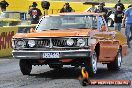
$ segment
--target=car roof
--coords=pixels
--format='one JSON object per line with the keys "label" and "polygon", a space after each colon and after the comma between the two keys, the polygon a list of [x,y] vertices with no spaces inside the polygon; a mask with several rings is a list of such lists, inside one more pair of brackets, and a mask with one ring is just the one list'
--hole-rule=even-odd
{"label": "car roof", "polygon": [[52,14],[47,15],[50,16],[63,16],[66,15],[64,16],[69,15],[88,15],[99,16],[103,14],[100,13],[88,12],[72,12],[68,13],[64,13]]}

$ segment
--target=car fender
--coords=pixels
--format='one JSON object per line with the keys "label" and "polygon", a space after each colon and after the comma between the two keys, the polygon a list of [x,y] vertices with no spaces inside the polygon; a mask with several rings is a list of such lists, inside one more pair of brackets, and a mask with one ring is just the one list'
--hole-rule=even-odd
{"label": "car fender", "polygon": [[100,46],[99,49],[98,53],[99,52],[98,60],[102,62],[102,61],[105,62],[114,61],[115,58],[117,54],[119,47],[119,42],[118,41],[106,40],[104,41],[100,40],[99,43]]}

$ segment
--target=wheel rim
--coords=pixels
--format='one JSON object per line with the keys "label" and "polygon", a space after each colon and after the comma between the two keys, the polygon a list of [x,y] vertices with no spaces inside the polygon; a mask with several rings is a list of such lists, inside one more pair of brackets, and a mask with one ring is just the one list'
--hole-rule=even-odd
{"label": "wheel rim", "polygon": [[122,59],[121,53],[118,53],[118,58],[117,56],[118,62],[118,67],[122,66],[121,65]]}
{"label": "wheel rim", "polygon": [[93,54],[92,62],[93,68],[93,72],[96,73],[97,69],[97,58],[95,54]]}

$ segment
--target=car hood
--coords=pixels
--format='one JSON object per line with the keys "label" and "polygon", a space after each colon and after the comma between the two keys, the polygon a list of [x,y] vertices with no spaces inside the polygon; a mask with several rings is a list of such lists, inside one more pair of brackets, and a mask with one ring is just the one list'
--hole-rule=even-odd
{"label": "car hood", "polygon": [[16,33],[13,38],[25,38],[40,37],[56,37],[71,36],[89,36],[90,32],[96,31],[98,30],[86,29],[65,29],[63,30],[52,30],[42,31],[30,33]]}

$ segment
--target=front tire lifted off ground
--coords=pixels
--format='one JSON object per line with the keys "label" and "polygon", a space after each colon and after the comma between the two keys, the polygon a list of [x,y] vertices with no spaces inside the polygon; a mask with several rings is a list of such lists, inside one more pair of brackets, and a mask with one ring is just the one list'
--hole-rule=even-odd
{"label": "front tire lifted off ground", "polygon": [[85,61],[85,67],[89,74],[89,76],[94,76],[92,75],[96,74],[97,70],[97,57],[96,52],[93,52],[91,56],[87,59]]}
{"label": "front tire lifted off ground", "polygon": [[32,69],[32,65],[30,61],[28,60],[21,59],[19,62],[20,69],[23,75],[30,75]]}

